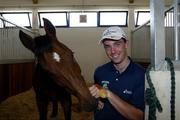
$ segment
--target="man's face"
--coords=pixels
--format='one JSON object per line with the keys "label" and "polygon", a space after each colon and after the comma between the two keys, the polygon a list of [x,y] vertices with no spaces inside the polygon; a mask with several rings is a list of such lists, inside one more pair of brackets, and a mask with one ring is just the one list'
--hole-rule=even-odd
{"label": "man's face", "polygon": [[126,41],[122,39],[117,41],[109,39],[107,39],[103,41],[103,44],[107,55],[111,61],[115,64],[119,64],[123,62],[123,61],[127,56],[128,41],[126,39]]}

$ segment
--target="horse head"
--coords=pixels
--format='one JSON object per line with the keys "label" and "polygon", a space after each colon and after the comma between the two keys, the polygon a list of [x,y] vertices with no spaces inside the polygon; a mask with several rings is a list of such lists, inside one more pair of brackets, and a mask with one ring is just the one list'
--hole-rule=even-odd
{"label": "horse head", "polygon": [[97,100],[91,95],[84,79],[82,75],[81,76],[81,71],[80,67],[75,59],[73,55],[73,53],[69,48],[59,41],[57,39],[56,34],[56,30],[52,23],[48,20],[44,18],[43,17],[44,24],[44,28],[46,33],[45,35],[41,35],[33,39],[32,37],[20,30],[19,35],[20,39],[24,46],[30,50],[35,54],[37,61],[37,63],[41,65],[43,69],[47,71],[52,75],[53,79],[57,84],[65,89],[70,93],[77,97],[79,101],[80,108],[85,111],[93,111],[97,106]]}

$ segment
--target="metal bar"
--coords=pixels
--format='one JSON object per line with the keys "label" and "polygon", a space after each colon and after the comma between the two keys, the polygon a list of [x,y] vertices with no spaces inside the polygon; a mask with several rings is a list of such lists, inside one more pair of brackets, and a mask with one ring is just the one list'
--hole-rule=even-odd
{"label": "metal bar", "polygon": [[150,23],[150,20],[148,20],[148,21],[141,25],[135,28],[133,31],[134,32],[138,30],[143,27],[149,23]]}
{"label": "metal bar", "polygon": [[174,55],[175,59],[174,57],[175,60],[180,60],[180,55],[179,51],[180,49],[179,44],[180,46],[179,34],[178,34],[180,31],[179,32],[180,26],[180,19],[179,15],[180,17],[179,5],[178,5],[180,2],[180,0],[178,4],[178,0],[174,0],[174,37],[175,35],[174,40]]}
{"label": "metal bar", "polygon": [[159,66],[160,68],[159,64],[163,61],[164,61],[165,57],[165,41],[164,18],[164,11],[165,9],[164,4],[164,0],[150,0],[150,15],[151,21],[150,19],[151,28],[150,26],[151,32],[151,63],[152,67],[156,70],[160,69]]}
{"label": "metal bar", "polygon": [[19,28],[27,31],[33,34],[34,34],[36,33],[31,30],[25,27],[14,24],[16,23],[11,22],[3,17],[1,16],[0,15],[0,19],[9,23],[13,25],[14,25]]}

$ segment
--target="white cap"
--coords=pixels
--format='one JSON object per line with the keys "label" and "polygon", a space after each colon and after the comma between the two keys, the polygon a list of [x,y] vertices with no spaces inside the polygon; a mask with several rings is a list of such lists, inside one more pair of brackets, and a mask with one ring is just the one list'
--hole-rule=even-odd
{"label": "white cap", "polygon": [[120,27],[114,26],[115,27],[110,27],[105,30],[102,35],[102,37],[99,42],[100,43],[105,39],[120,40],[122,38],[126,39],[126,34],[125,33]]}

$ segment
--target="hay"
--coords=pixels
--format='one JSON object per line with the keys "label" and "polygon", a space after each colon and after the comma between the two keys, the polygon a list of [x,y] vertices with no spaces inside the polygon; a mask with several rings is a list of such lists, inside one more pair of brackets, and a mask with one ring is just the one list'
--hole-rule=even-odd
{"label": "hay", "polygon": [[[10,97],[4,101],[0,104],[0,120],[38,120],[39,117],[37,107],[35,101],[35,94],[33,90],[34,89],[31,89],[27,91],[19,94],[15,96]],[[80,113],[72,112],[72,120],[92,120],[92,116],[94,114],[91,112],[82,112]],[[50,118],[51,110],[51,103],[48,107],[48,120],[64,120],[64,116],[63,112],[61,108],[61,106],[59,103],[59,111],[57,117],[53,118]],[[75,98],[73,96],[73,103],[77,102]]]}

